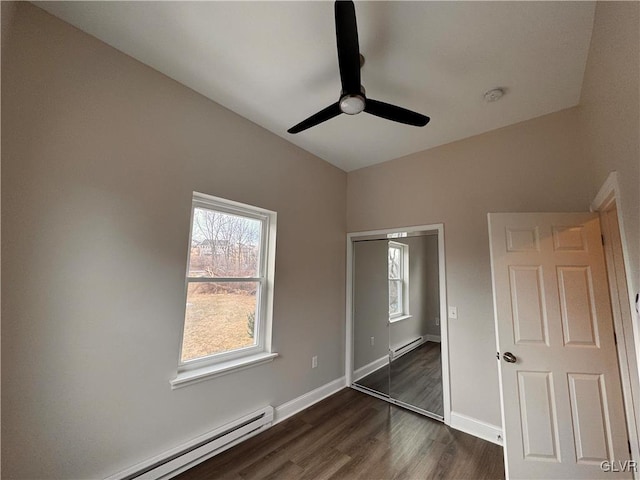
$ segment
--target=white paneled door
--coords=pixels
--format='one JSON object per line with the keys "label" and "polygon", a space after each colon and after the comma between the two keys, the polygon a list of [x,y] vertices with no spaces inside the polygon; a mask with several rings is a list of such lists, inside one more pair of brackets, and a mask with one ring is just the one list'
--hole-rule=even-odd
{"label": "white paneled door", "polygon": [[571,479],[594,478],[631,478],[628,444],[603,250],[598,215],[589,213],[501,213],[489,215],[491,258],[505,444],[505,460],[508,478],[556,478]]}

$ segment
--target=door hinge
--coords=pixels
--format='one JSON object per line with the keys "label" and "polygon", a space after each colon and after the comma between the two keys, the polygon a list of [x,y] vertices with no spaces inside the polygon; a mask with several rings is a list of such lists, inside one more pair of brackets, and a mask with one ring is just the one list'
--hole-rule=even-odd
{"label": "door hinge", "polygon": [[500,357],[500,353],[498,352],[496,352],[496,357],[499,361]]}
{"label": "door hinge", "polygon": [[627,442],[628,446],[628,450],[631,455],[632,452],[630,443],[629,439]]}
{"label": "door hinge", "polygon": [[605,244],[605,240],[604,235],[601,235],[601,240],[603,247]]}

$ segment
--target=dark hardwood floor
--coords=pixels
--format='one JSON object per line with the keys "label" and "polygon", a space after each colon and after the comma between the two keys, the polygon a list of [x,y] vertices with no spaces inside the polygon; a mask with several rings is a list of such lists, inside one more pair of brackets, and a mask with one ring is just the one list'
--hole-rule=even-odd
{"label": "dark hardwood floor", "polygon": [[442,423],[394,406],[371,396],[347,388],[248,440],[176,477],[180,480],[213,479],[249,480],[254,479],[367,479],[471,479],[475,480],[504,478],[503,455],[501,447],[449,428]]}
{"label": "dark hardwood floor", "polygon": [[432,413],[443,416],[442,373],[440,344],[435,342],[426,342],[419,347],[393,361],[391,365],[391,374],[389,374],[389,365],[381,368],[357,381],[356,383]]}

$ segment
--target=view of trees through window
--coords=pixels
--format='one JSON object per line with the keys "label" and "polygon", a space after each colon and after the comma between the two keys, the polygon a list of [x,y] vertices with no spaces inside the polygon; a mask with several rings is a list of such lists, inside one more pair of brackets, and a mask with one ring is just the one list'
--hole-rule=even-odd
{"label": "view of trees through window", "polygon": [[261,236],[261,227],[262,223],[258,220],[242,217],[201,208],[195,208],[193,217],[192,238],[189,272],[189,277],[258,277],[259,263],[259,247]]}
{"label": "view of trees through window", "polygon": [[182,362],[257,344],[255,323],[261,282],[260,249],[263,223],[259,220],[226,213],[204,208],[196,207],[193,212],[186,307],[182,354]]}

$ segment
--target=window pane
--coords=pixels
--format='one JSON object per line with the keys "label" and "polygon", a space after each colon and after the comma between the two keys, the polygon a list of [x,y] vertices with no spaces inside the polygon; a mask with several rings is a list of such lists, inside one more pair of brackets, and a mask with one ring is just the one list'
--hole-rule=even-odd
{"label": "window pane", "polygon": [[182,362],[236,349],[256,345],[256,321],[259,282],[217,282],[197,283],[193,282],[188,287],[182,353]]}
{"label": "window pane", "polygon": [[389,279],[397,279],[401,278],[401,252],[399,248],[395,247],[389,247]]}
{"label": "window pane", "polygon": [[401,281],[391,280],[389,282],[389,315],[396,315],[402,313],[402,286]]}
{"label": "window pane", "polygon": [[261,241],[262,222],[256,219],[248,218],[196,207],[193,214],[192,237],[189,271],[188,276],[193,277],[259,277],[259,253]]}

